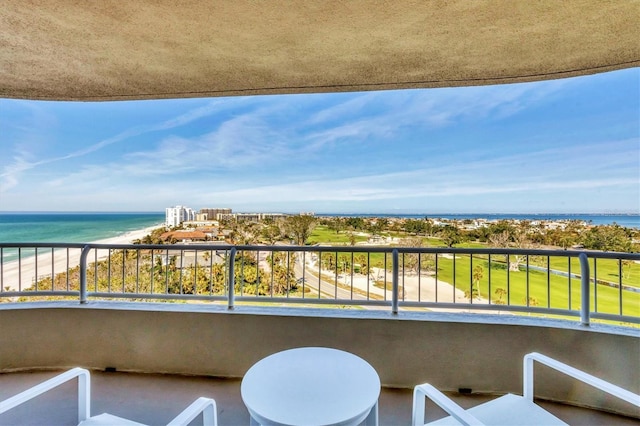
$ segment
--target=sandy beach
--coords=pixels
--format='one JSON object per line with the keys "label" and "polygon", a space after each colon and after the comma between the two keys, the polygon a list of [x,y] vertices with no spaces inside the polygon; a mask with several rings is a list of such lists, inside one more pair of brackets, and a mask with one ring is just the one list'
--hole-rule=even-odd
{"label": "sandy beach", "polygon": [[[23,290],[30,287],[35,283],[36,277],[42,278],[54,276],[78,265],[80,261],[80,249],[57,249],[52,251],[51,249],[40,249],[37,257],[33,256],[23,257],[21,261],[16,260],[14,261],[3,263],[0,270],[0,286],[3,291],[10,291]],[[119,236],[95,241],[91,241],[91,243],[111,244],[128,244],[147,235],[154,229],[158,228],[158,224],[150,227],[128,232]],[[99,255],[99,259],[106,257],[106,250],[103,257]]]}

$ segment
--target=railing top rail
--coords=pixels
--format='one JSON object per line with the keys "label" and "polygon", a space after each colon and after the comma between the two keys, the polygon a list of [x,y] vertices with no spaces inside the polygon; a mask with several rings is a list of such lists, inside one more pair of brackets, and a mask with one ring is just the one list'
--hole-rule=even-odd
{"label": "railing top rail", "polygon": [[640,253],[606,252],[587,250],[561,250],[539,249],[503,248],[465,248],[431,247],[369,246],[271,246],[249,245],[237,245],[228,247],[234,247],[238,250],[296,251],[319,252],[377,252],[390,253],[394,250],[398,250],[399,253],[456,254],[499,254],[522,255],[542,255],[570,257],[578,257],[582,252],[591,257],[622,259],[640,259]]}
{"label": "railing top rail", "polygon": [[0,248],[77,248],[81,249],[88,244],[85,243],[71,243],[49,242],[0,242]]}
{"label": "railing top rail", "polygon": [[73,243],[39,242],[11,243],[1,242],[0,248],[66,248],[119,249],[167,250],[204,251],[228,251],[234,248],[238,251],[269,251],[308,252],[389,253],[396,249],[399,253],[451,254],[507,255],[555,256],[576,257],[583,253],[591,258],[640,260],[640,253],[608,252],[589,250],[562,250],[511,248],[459,248],[437,247],[363,246],[330,246],[310,245],[306,246],[290,245],[246,245],[214,244],[124,244],[86,243]]}

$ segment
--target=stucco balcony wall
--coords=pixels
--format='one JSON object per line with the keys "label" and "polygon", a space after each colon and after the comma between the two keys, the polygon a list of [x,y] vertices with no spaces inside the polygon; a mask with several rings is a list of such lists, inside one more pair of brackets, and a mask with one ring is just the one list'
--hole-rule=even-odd
{"label": "stucco balcony wall", "polygon": [[[508,315],[463,314],[403,312],[394,316],[389,311],[288,308],[272,308],[241,306],[232,311],[216,305],[97,302],[81,305],[75,302],[0,304],[0,371],[63,368],[77,366],[100,370],[111,367],[120,371],[164,373],[226,377],[242,377],[253,363],[274,352],[299,346],[324,346],[342,349],[363,357],[377,370],[384,386],[410,388],[419,383],[428,382],[443,390],[470,389],[474,392],[493,393],[522,392],[522,356],[534,351],[548,355],[636,393],[640,393],[640,333],[634,329],[597,324],[587,328],[574,322]],[[538,397],[640,417],[639,410],[537,364],[534,388]]]}

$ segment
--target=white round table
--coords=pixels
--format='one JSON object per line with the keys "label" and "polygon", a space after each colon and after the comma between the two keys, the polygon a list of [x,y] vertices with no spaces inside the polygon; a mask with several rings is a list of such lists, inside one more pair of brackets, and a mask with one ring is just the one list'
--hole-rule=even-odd
{"label": "white round table", "polygon": [[255,364],[246,372],[241,385],[241,396],[251,416],[251,425],[356,425],[362,423],[378,425],[378,399],[380,392],[380,379],[373,367],[360,357],[344,351],[319,347],[304,347],[284,351],[268,356]]}

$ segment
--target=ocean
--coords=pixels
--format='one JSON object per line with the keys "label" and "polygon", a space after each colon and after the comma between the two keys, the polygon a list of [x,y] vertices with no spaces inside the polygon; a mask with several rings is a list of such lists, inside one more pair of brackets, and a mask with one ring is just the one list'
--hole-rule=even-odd
{"label": "ocean", "polygon": [[0,213],[0,242],[8,243],[25,242],[39,242],[78,243],[89,242],[118,236],[128,232],[164,223],[165,217],[164,213],[27,213]]}

